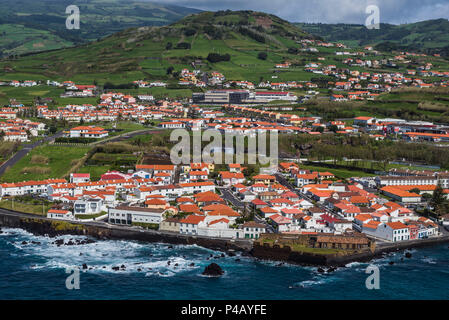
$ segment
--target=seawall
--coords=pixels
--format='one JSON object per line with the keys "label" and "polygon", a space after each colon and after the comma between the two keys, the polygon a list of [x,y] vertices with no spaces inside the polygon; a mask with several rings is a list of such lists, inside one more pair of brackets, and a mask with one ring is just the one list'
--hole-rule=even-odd
{"label": "seawall", "polygon": [[388,253],[402,251],[414,248],[419,248],[433,246],[446,243],[449,243],[449,237],[445,237],[435,238],[397,243],[393,243],[378,247],[373,251],[369,250],[365,250],[354,253],[344,254],[324,254],[305,252],[294,251],[287,245],[273,245],[271,247],[268,243],[262,244],[254,243],[251,253],[254,257],[264,260],[281,261],[290,263],[304,265],[341,267],[352,262],[368,262],[375,258],[379,258]]}
{"label": "seawall", "polygon": [[324,254],[305,252],[294,251],[287,245],[275,245],[271,246],[267,244],[261,245],[255,242],[251,254],[255,257],[264,260],[281,261],[295,264],[317,266],[334,266],[336,267],[343,266],[351,262],[358,261],[363,262],[368,261],[374,258],[374,254],[369,250],[353,254],[344,255],[336,254]]}
{"label": "seawall", "polygon": [[46,235],[52,237],[68,234],[89,236],[101,240],[130,240],[154,243],[165,243],[181,245],[198,245],[212,250],[227,251],[231,250],[245,252],[249,252],[252,246],[251,241],[241,240],[230,240],[182,235],[176,233],[162,232],[151,230],[145,230],[121,226],[115,226],[99,222],[78,222],[60,221],[23,213],[0,209],[0,226],[14,228],[20,228],[36,235]]}

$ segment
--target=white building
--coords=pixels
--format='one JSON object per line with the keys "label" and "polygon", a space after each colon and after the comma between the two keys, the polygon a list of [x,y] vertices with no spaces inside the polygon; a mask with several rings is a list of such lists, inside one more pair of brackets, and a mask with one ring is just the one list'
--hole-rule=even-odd
{"label": "white building", "polygon": [[120,206],[115,208],[109,208],[108,217],[109,223],[130,225],[134,223],[159,224],[162,220],[163,214],[165,210],[161,209],[154,209],[139,207]]}

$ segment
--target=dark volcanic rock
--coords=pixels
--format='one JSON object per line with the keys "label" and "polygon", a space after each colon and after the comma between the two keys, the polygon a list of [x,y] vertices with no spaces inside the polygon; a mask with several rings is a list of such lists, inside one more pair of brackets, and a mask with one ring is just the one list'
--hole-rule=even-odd
{"label": "dark volcanic rock", "polygon": [[88,267],[86,263],[85,262],[82,266],[83,269],[88,269]]}
{"label": "dark volcanic rock", "polygon": [[189,265],[190,267],[194,267],[195,263],[190,263]]}
{"label": "dark volcanic rock", "polygon": [[394,261],[390,261],[389,264],[390,265],[394,265]]}
{"label": "dark volcanic rock", "polygon": [[224,274],[224,272],[219,265],[215,263],[211,263],[211,264],[207,266],[204,270],[202,274],[204,275],[211,276],[220,276]]}
{"label": "dark volcanic rock", "polygon": [[234,260],[237,262],[240,262],[242,260],[238,258]]}
{"label": "dark volcanic rock", "polygon": [[413,255],[409,252],[406,252],[405,255],[406,258],[411,258],[412,256]]}
{"label": "dark volcanic rock", "polygon": [[27,245],[28,243],[26,241],[22,241],[21,245],[22,244],[23,245]]}
{"label": "dark volcanic rock", "polygon": [[335,267],[331,267],[327,269],[327,271],[328,273],[336,271],[336,268]]}
{"label": "dark volcanic rock", "polygon": [[126,269],[126,266],[125,265],[121,265],[120,269],[121,268],[122,269]]}
{"label": "dark volcanic rock", "polygon": [[237,255],[233,252],[228,252],[228,256],[233,257]]}
{"label": "dark volcanic rock", "polygon": [[117,271],[120,269],[118,266],[114,266],[113,268],[112,266],[112,270]]}
{"label": "dark volcanic rock", "polygon": [[55,241],[54,244],[59,245],[60,245],[64,244],[64,240],[63,239],[59,239]]}
{"label": "dark volcanic rock", "polygon": [[317,272],[322,273],[326,272],[325,271],[323,268],[319,267],[317,270]]}

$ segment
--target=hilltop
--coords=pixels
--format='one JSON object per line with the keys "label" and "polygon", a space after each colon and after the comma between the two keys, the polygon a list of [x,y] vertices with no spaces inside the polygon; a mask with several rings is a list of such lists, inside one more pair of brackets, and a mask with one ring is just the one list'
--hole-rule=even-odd
{"label": "hilltop", "polygon": [[381,24],[379,30],[369,30],[364,25],[348,24],[322,24],[296,23],[297,26],[310,33],[323,38],[327,41],[342,42],[352,46],[376,45],[378,49],[386,51],[397,50],[420,51],[428,54],[439,53],[445,56],[449,56],[449,21],[446,19],[437,19],[402,25]]}
{"label": "hilltop", "polygon": [[[102,38],[127,28],[152,25],[157,26],[166,25],[178,20],[189,14],[200,12],[199,10],[170,5],[153,3],[140,0],[131,1],[121,0],[20,0],[10,1],[0,0],[0,54],[4,56],[63,48]],[[65,24],[68,16],[65,12],[68,5],[77,5],[80,10],[80,30],[67,30]]]}
{"label": "hilltop", "polygon": [[[287,60],[299,60],[297,53],[300,47],[299,40],[312,37],[299,28],[273,15],[250,11],[221,11],[219,12],[204,12],[189,16],[168,26],[130,28],[100,40],[76,47],[47,52],[5,61],[0,64],[0,79],[13,78],[19,73],[22,77],[25,73],[32,78],[50,78],[63,80],[67,78],[102,82],[106,80],[118,83],[123,83],[139,79],[159,79],[167,77],[167,68],[173,67],[175,72],[191,67],[194,61],[203,71],[215,70],[238,79],[247,79],[251,67],[250,78],[257,80],[267,76],[267,70],[272,69],[276,63],[282,63]],[[221,61],[206,61],[210,52],[220,56],[230,55]],[[260,52],[267,53],[263,59],[258,56]]]}

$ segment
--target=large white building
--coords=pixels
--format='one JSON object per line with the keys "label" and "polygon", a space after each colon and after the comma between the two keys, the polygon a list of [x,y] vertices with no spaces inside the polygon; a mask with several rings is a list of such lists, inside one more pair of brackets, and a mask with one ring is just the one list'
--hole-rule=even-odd
{"label": "large white building", "polygon": [[160,224],[162,220],[163,214],[165,210],[161,209],[154,209],[139,207],[120,206],[115,208],[109,208],[108,217],[109,223],[126,225],[130,225],[134,223],[156,224]]}

